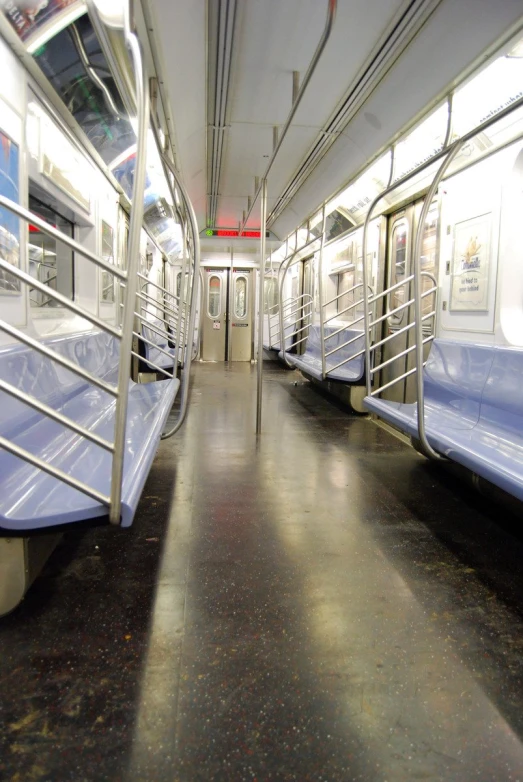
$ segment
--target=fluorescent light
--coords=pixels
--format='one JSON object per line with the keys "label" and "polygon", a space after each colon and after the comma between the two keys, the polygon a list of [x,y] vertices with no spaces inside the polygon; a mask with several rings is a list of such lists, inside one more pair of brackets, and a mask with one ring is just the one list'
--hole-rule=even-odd
{"label": "fluorescent light", "polygon": [[[27,50],[30,54],[34,54],[39,48],[50,40],[60,32],[75,21],[87,11],[86,3],[74,3],[72,7],[56,14],[50,24],[45,24],[31,39],[27,46]],[[115,0],[107,0],[111,3]]]}

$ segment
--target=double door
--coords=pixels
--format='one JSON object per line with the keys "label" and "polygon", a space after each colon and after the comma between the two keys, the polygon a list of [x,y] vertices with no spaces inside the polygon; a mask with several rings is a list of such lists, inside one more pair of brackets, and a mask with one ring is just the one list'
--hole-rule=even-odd
{"label": "double door", "polygon": [[254,299],[252,283],[253,277],[252,269],[235,268],[231,269],[203,267],[204,293],[201,348],[200,354],[203,361],[250,361],[253,354],[253,333]]}
{"label": "double door", "polygon": [[[415,328],[401,331],[414,322],[414,305],[398,309],[404,304],[414,298],[414,287],[412,282],[408,282],[391,293],[386,304],[388,311],[392,313],[383,323],[383,337],[392,337],[383,345],[381,361],[392,361],[381,371],[380,386],[385,384],[412,370],[416,363],[415,349],[405,352],[415,345]],[[413,272],[414,248],[423,202],[419,201],[410,205],[390,216],[388,229],[386,287],[391,287],[408,278]],[[437,274],[439,211],[438,201],[434,201],[429,210],[424,228],[421,258],[421,272],[428,273],[421,278],[421,287],[422,293],[433,287],[433,279]],[[412,402],[416,400],[415,385],[415,375],[411,375],[397,382],[383,393],[384,398],[399,402]],[[422,316],[434,310],[434,293],[422,298]],[[427,318],[423,323],[424,336],[428,336],[434,330],[434,318]],[[425,357],[429,354],[430,344],[426,343]]]}

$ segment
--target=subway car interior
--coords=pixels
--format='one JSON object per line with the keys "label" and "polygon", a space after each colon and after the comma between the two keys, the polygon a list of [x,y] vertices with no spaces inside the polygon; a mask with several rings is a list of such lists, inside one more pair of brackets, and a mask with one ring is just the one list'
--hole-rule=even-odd
{"label": "subway car interior", "polygon": [[523,6],[520,0],[71,0],[0,0],[0,779],[10,782],[179,782],[295,780],[299,782],[523,781]]}

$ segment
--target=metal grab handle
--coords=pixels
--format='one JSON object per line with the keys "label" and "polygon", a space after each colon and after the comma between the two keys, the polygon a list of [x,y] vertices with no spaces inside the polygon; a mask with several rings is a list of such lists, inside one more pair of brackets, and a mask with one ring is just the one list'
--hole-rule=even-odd
{"label": "metal grab handle", "polygon": [[[328,8],[326,22],[323,32],[305,75],[297,95],[287,119],[280,134],[278,141],[273,151],[265,172],[261,178],[260,184],[251,202],[250,206],[241,226],[240,235],[244,230],[246,225],[255,204],[262,191],[263,183],[267,178],[296,112],[300,104],[306,89],[330,35],[334,21],[337,5],[337,0],[328,0]],[[261,227],[262,233],[266,232],[263,224]],[[260,267],[264,260],[262,255]]]}
{"label": "metal grab handle", "polygon": [[[186,311],[189,310],[186,354],[182,373],[181,386],[181,400],[178,418],[172,428],[162,434],[161,439],[167,439],[176,433],[181,426],[186,416],[188,400],[190,373],[193,352],[192,345],[194,338],[196,315],[196,295],[201,283],[200,270],[200,242],[197,222],[193,207],[186,190],[173,163],[163,152],[161,156],[165,174],[174,204],[176,200],[171,177],[180,193],[186,210],[191,231],[194,255],[192,269],[192,282],[190,296],[187,296]],[[158,130],[154,119],[152,125],[157,143],[159,142]],[[178,355],[178,346],[175,351]]]}
{"label": "metal grab handle", "polygon": [[423,354],[423,338],[422,327],[420,270],[423,236],[427,215],[438,187],[447,169],[463,146],[463,142],[459,140],[452,145],[447,156],[443,161],[433,181],[425,199],[420,217],[417,231],[414,256],[414,292],[416,364],[416,370],[418,429],[418,433],[421,449],[426,456],[434,460],[441,460],[445,458],[435,451],[429,443],[426,436],[424,413],[424,395],[423,372],[424,361]]}
{"label": "metal grab handle", "polygon": [[127,281],[124,292],[124,308],[122,322],[122,335],[118,377],[118,394],[115,413],[115,452],[112,465],[111,484],[111,498],[109,519],[112,524],[120,524],[122,488],[126,426],[134,319],[134,307],[136,296],[138,278],[140,251],[140,237],[143,219],[143,197],[145,183],[148,122],[149,112],[149,83],[145,70],[140,45],[136,34],[130,30],[130,6],[126,2],[124,20],[124,37],[131,56],[135,74],[137,115],[137,142],[127,254],[128,262]]}

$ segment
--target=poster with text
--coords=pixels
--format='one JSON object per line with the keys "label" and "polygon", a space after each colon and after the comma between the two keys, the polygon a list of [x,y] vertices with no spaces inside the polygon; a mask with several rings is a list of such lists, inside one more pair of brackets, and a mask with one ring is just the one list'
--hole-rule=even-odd
{"label": "poster with text", "polygon": [[0,0],[0,8],[18,35],[24,42],[28,43],[33,35],[48,27],[55,33],[60,29],[59,21],[61,15],[66,16],[69,21],[72,13],[76,17],[85,11],[85,3],[81,0],[16,0]]}
{"label": "poster with text", "polygon": [[[19,148],[7,135],[0,131],[0,194],[18,203],[19,199]],[[19,218],[7,209],[0,208],[0,258],[16,267],[19,266],[20,224]],[[0,292],[20,292],[20,281],[4,270],[0,270]]]}
{"label": "poster with text", "polygon": [[455,224],[454,233],[454,250],[452,264],[452,276],[450,302],[450,311],[475,312],[488,311],[490,235],[491,215],[490,213]]}

